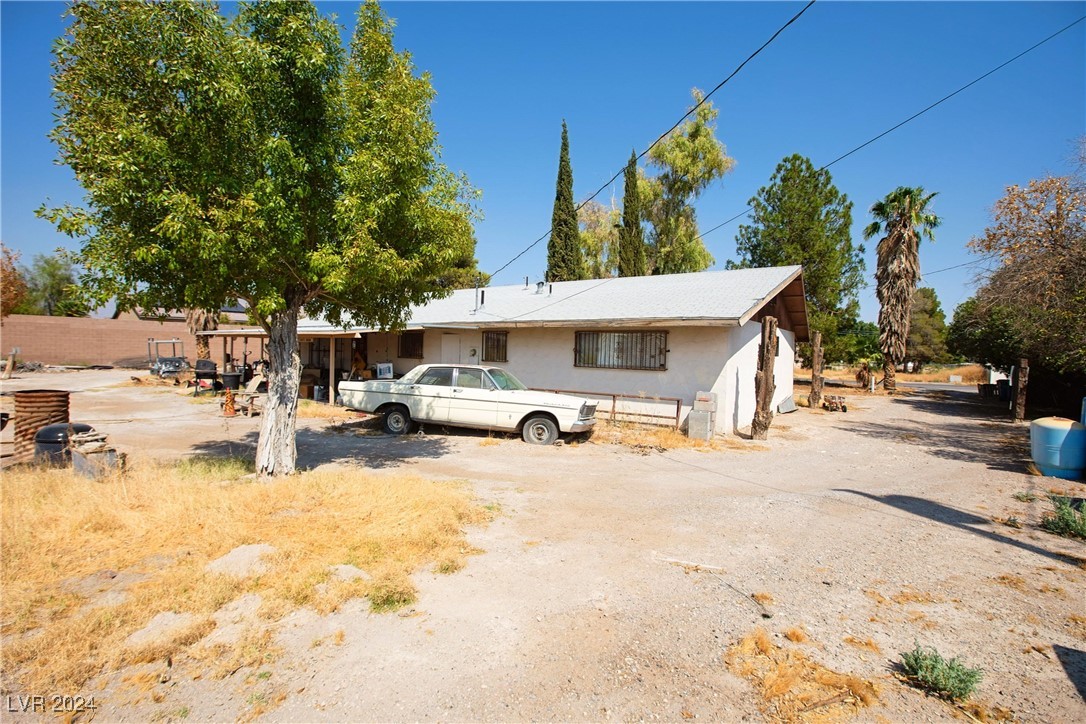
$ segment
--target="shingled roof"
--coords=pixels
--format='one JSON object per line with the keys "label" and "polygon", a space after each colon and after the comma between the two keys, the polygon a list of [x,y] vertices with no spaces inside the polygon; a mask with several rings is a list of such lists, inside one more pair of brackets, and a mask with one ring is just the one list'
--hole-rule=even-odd
{"label": "shingled roof", "polygon": [[[801,266],[777,267],[560,282],[545,284],[511,285],[459,290],[444,298],[413,308],[406,328],[503,329],[532,327],[593,326],[635,327],[670,326],[741,326],[776,298],[787,310],[799,342],[809,337]],[[377,331],[369,328],[337,328],[318,318],[299,321],[300,336]],[[237,335],[243,330],[229,330]]]}

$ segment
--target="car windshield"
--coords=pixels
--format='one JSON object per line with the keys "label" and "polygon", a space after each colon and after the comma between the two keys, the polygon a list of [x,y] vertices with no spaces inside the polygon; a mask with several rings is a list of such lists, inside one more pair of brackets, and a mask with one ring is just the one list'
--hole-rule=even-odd
{"label": "car windshield", "polygon": [[528,388],[509,372],[499,368],[490,368],[489,373],[498,388],[502,390],[524,390]]}

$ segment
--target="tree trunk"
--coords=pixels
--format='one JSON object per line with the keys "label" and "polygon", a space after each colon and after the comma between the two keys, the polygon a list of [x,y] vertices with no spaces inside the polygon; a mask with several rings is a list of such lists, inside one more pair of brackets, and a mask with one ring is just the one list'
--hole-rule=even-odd
{"label": "tree trunk", "polygon": [[896,392],[896,366],[894,362],[888,355],[884,355],[883,368],[884,378],[883,385],[886,392],[892,394]]}
{"label": "tree trunk", "polygon": [[1022,358],[1015,369],[1014,374],[1013,418],[1015,422],[1021,422],[1025,420],[1025,415],[1026,401],[1027,397],[1026,392],[1028,382],[1029,366],[1028,359]]}
{"label": "tree trunk", "polygon": [[210,339],[197,333],[203,331],[210,331],[218,329],[218,312],[214,310],[192,309],[185,309],[185,315],[189,333],[195,336],[197,351],[197,359],[209,360],[211,358],[210,351]]}
{"label": "tree trunk", "polygon": [[256,469],[259,476],[266,477],[289,475],[295,472],[296,462],[296,448],[295,435],[301,365],[298,343],[298,308],[294,307],[275,316],[271,321],[267,348],[268,358],[268,388],[267,397],[262,413],[262,425],[256,453]]}
{"label": "tree trunk", "polygon": [[812,367],[811,390],[808,400],[808,404],[809,408],[818,408],[821,403],[824,380],[822,373],[823,359],[822,336],[820,331],[814,331],[812,342]]}
{"label": "tree trunk", "polygon": [[752,425],[752,439],[765,441],[772,421],[772,400],[775,392],[774,367],[777,344],[777,320],[773,317],[765,317],[762,322],[761,339],[759,348],[758,367],[755,380],[756,409]]}

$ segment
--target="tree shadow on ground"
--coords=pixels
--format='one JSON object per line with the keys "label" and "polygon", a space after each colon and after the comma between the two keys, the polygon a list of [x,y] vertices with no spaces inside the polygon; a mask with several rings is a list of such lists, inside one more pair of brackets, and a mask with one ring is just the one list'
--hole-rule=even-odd
{"label": "tree shadow on ground", "polygon": [[1011,425],[1011,417],[1007,402],[1000,401],[996,398],[983,398],[973,390],[965,389],[920,389],[903,387],[904,394],[899,394],[892,397],[894,403],[908,406],[920,411],[935,414],[986,419],[995,422],[1002,422]]}
{"label": "tree shadow on ground", "polygon": [[1053,644],[1053,649],[1066,674],[1082,699],[1086,702],[1086,652],[1080,650],[1068,648],[1057,644]]}
{"label": "tree shadow on ground", "polygon": [[[966,462],[979,462],[985,464],[989,469],[1017,473],[1026,473],[1030,462],[1029,431],[1027,427],[998,420],[985,421],[987,414],[972,414],[973,419],[934,424],[913,420],[889,417],[877,422],[860,422],[836,425],[838,429],[845,430],[862,436],[890,442],[904,443],[918,447],[928,454],[944,459]],[[946,400],[918,398],[896,398],[894,404],[904,404],[921,410],[960,417],[971,415],[968,406]]]}
{"label": "tree shadow on ground", "polygon": [[901,495],[876,495],[856,490],[837,488],[836,492],[848,493],[867,498],[921,517],[969,532],[992,541],[1015,547],[1028,552],[1075,566],[1080,565],[1084,559],[1071,555],[1046,549],[1037,545],[1006,536],[981,526],[987,526],[991,523],[988,519],[927,499]]}
{"label": "tree shadow on ground", "polygon": [[[394,468],[420,458],[438,458],[450,452],[449,441],[440,435],[388,435],[370,430],[354,429],[350,426],[330,426],[322,428],[301,427],[296,431],[297,466],[300,471],[328,464],[352,464],[373,469]],[[259,433],[251,430],[239,439],[204,441],[191,446],[192,453],[220,457],[238,456],[249,457],[255,456]]]}

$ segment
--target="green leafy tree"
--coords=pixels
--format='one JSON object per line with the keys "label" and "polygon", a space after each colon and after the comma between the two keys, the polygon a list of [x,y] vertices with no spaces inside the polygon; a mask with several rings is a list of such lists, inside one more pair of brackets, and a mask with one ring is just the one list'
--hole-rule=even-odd
{"label": "green leafy tree", "polygon": [[934,242],[934,230],[941,220],[927,208],[936,193],[926,194],[923,188],[899,187],[872,206],[871,211],[874,221],[864,229],[865,240],[884,233],[877,247],[876,293],[880,304],[879,322],[880,334],[880,349],[883,355],[884,387],[888,392],[896,391],[896,365],[904,359],[908,337],[913,295],[920,277],[919,246],[921,238],[925,236]]}
{"label": "green leafy tree", "polygon": [[762,187],[748,203],[752,208],[752,224],[740,226],[737,241],[738,262],[728,262],[728,268],[750,268],[798,264],[804,266],[804,283],[811,328],[822,331],[826,361],[840,361],[845,353],[845,346],[838,343],[841,323],[854,321],[858,313],[857,293],[863,283],[863,246],[854,247],[851,240],[852,202],[836,188],[828,171],[816,169],[808,158],[794,153],[779,163],[767,186]]}
{"label": "green leafy tree", "polygon": [[1013,312],[1006,307],[981,303],[975,296],[963,302],[955,309],[952,321],[947,329],[947,344],[949,352],[971,361],[991,365],[1007,373],[1019,360],[1022,341],[1016,329]]}
{"label": "green leafy tree", "polygon": [[440,277],[472,251],[471,189],[439,161],[430,107],[434,92],[427,76],[417,76],[408,54],[394,51],[391,24],[375,1],[362,5],[348,55],[335,22],[320,16],[311,2],[259,2],[241,5],[235,19],[227,20],[212,3],[165,3],[75,3],[66,14],[72,23],[55,48],[54,92],[59,113],[52,139],[86,191],[87,207],[41,210],[64,231],[81,239],[82,285],[99,300],[117,296],[120,307],[215,309],[244,299],[253,320],[268,332],[269,389],[257,450],[257,469],[261,475],[284,475],[296,469],[295,426],[300,370],[297,329],[299,314],[322,316],[336,326],[353,322],[393,329],[402,325],[409,307],[445,293]]}
{"label": "green leafy tree", "polygon": [[649,165],[658,171],[657,176],[642,178],[639,191],[642,209],[651,226],[647,266],[651,274],[667,274],[703,271],[715,262],[702,242],[692,204],[711,184],[733,168],[735,161],[726,155],[725,147],[715,136],[717,111],[696,87],[692,92],[694,104],[690,110],[692,116],[653,147],[649,153]]}
{"label": "green leafy tree", "polygon": [[573,179],[569,156],[568,129],[563,120],[559,164],[548,251],[547,280],[552,281],[563,281],[585,279],[584,261],[582,255],[577,214],[573,200]]}
{"label": "green leafy tree", "polygon": [[8,316],[23,304],[29,293],[28,285],[18,267],[19,254],[7,248],[0,245],[0,320]]}
{"label": "green leafy tree", "polygon": [[942,362],[949,361],[949,354],[946,343],[947,330],[945,316],[934,289],[929,287],[922,287],[917,289],[913,297],[906,351],[906,359],[915,363],[914,371],[919,371],[926,364],[933,362]]}
{"label": "green leafy tree", "polygon": [[644,234],[642,226],[643,216],[639,189],[636,152],[632,152],[624,174],[624,195],[622,213],[622,224],[619,234],[619,248],[618,275],[622,277],[635,276],[642,276],[646,274],[646,254]]}
{"label": "green leafy tree", "polygon": [[599,279],[613,277],[617,266],[619,241],[618,222],[621,214],[613,204],[609,207],[592,200],[580,205],[578,212],[580,231],[579,236],[586,277],[590,279]]}
{"label": "green leafy tree", "polygon": [[845,319],[838,328],[837,340],[833,358],[851,364],[870,359],[879,355],[879,330],[877,324],[856,319]]}
{"label": "green leafy tree", "polygon": [[15,309],[15,313],[54,316],[84,317],[89,314],[88,303],[81,297],[76,284],[78,274],[72,262],[62,254],[55,255],[36,255],[30,267],[23,269],[21,275],[26,280],[27,292],[24,299]]}

